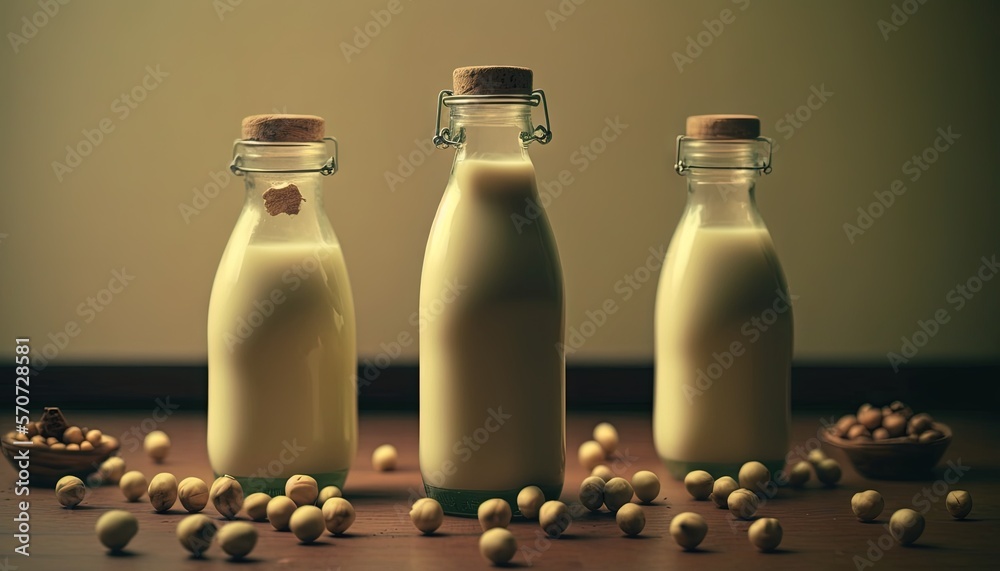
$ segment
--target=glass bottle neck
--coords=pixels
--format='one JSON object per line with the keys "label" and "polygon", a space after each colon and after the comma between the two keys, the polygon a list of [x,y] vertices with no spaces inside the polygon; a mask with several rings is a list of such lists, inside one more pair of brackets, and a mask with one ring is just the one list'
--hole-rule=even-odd
{"label": "glass bottle neck", "polygon": [[[258,169],[265,172],[244,172],[245,196],[241,221],[251,227],[254,241],[296,242],[303,241],[334,241],[334,235],[324,209],[322,188],[323,176],[318,172],[273,172],[290,170],[303,171],[318,169],[328,159],[328,149],[324,143],[268,143],[242,142],[239,151],[241,159],[240,166],[244,169]],[[298,213],[288,206],[288,201],[277,201],[268,192],[272,189],[277,188],[287,192],[286,185],[294,185],[302,199],[298,204]],[[285,195],[295,196],[293,191]]]}
{"label": "glass bottle neck", "polygon": [[687,179],[688,195],[686,213],[690,220],[701,225],[752,226],[763,226],[763,221],[757,209],[755,198],[756,181],[769,158],[768,147],[763,144],[764,140],[702,140],[685,138],[679,147],[678,162],[686,167],[684,174]]}
{"label": "glass bottle neck", "polygon": [[459,143],[456,162],[466,159],[477,159],[511,161],[529,161],[527,146],[521,136],[532,133],[531,106],[526,103],[487,104],[483,103],[461,103],[450,106],[450,131]]}
{"label": "glass bottle neck", "polygon": [[686,215],[696,217],[701,225],[725,225],[729,226],[746,225],[754,226],[763,224],[755,202],[755,186],[758,175],[756,170],[732,170],[692,169],[686,173],[688,192]]}

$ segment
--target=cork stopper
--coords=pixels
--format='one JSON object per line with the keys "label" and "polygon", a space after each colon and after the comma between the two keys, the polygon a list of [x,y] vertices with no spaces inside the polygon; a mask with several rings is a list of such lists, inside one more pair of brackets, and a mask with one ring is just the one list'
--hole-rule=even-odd
{"label": "cork stopper", "polygon": [[530,95],[532,91],[533,72],[529,68],[513,66],[469,66],[455,69],[453,73],[453,91],[455,95],[511,95],[515,94]]}
{"label": "cork stopper", "polygon": [[688,116],[686,123],[686,136],[701,139],[755,139],[760,137],[760,121],[757,116],[732,114],[715,114],[707,115]]}
{"label": "cork stopper", "polygon": [[325,122],[323,118],[312,115],[280,114],[263,114],[245,117],[242,122],[242,139],[265,142],[315,142],[322,141],[325,135]]}

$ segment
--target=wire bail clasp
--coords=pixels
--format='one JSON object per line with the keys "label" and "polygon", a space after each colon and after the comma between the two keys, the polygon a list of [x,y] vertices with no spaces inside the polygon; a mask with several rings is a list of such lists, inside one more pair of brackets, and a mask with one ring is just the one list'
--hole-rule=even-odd
{"label": "wire bail clasp", "polygon": [[443,149],[453,146],[458,146],[460,142],[449,138],[451,135],[449,127],[441,127],[441,121],[442,109],[446,104],[446,98],[453,97],[453,91],[449,90],[443,90],[439,92],[438,100],[438,104],[436,109],[435,134],[432,141],[436,148]]}
{"label": "wire bail clasp", "polygon": [[[550,126],[550,122],[546,98],[543,90],[534,90],[531,96],[534,102],[536,96],[542,105],[545,123],[542,125],[536,125],[532,133],[521,133],[521,139],[525,142],[536,141],[543,145],[551,142],[553,136]],[[531,104],[537,107],[538,101]],[[537,136],[535,133],[539,133]]]}
{"label": "wire bail clasp", "polygon": [[[233,147],[233,158],[229,168],[235,176],[242,176],[246,173],[305,173],[318,172],[324,176],[334,175],[339,169],[339,143],[335,137],[324,137],[323,142],[327,144],[332,143],[333,147],[333,153],[322,165],[316,168],[304,169],[272,169],[252,168],[243,166],[243,158],[239,153],[239,145],[247,143],[253,143],[253,141],[245,141],[241,139],[235,139]],[[267,145],[292,146],[298,146],[309,143],[283,142],[268,142]]]}
{"label": "wire bail clasp", "polygon": [[675,159],[674,169],[676,173],[683,176],[687,171],[693,168],[712,169],[726,170],[730,169],[737,170],[746,169],[759,170],[764,174],[768,174],[772,173],[773,140],[767,137],[760,137],[751,140],[761,143],[766,143],[768,151],[767,155],[767,159],[762,165],[753,167],[739,167],[698,165],[685,163],[682,159],[682,144],[684,140],[692,139],[694,138],[681,135],[676,138]]}
{"label": "wire bail clasp", "polygon": [[463,142],[461,135],[453,139],[449,127],[441,127],[442,111],[443,107],[461,103],[498,104],[527,103],[533,107],[542,106],[545,120],[543,125],[538,125],[529,133],[521,132],[520,139],[527,144],[535,140],[541,144],[548,144],[552,139],[553,135],[551,129],[546,97],[543,90],[535,90],[529,95],[463,95],[455,96],[452,90],[443,90],[439,92],[435,123],[435,134],[432,141],[437,148],[444,149],[451,146],[458,146]]}

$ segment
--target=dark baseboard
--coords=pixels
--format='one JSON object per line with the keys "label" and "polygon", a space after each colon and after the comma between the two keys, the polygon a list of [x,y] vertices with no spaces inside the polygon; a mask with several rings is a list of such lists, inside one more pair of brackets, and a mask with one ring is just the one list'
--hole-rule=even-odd
{"label": "dark baseboard", "polygon": [[[793,366],[791,399],[793,408],[852,408],[863,402],[884,403],[899,398],[919,410],[967,410],[996,411],[1000,402],[1000,364],[963,364],[957,363],[905,368],[895,373],[887,366],[824,364],[798,364]],[[157,407],[157,399],[166,399],[187,409],[205,409],[207,404],[207,368],[204,364],[184,365],[120,365],[80,364],[52,366],[32,376],[30,386],[30,409],[37,412],[44,406],[58,406],[68,409],[151,409]],[[654,375],[652,365],[570,365],[567,370],[567,407],[571,410],[622,410],[651,411]],[[359,387],[359,407],[363,410],[417,410],[419,389],[417,365],[401,365],[379,370]],[[15,395],[13,380],[0,397],[4,410],[13,410]],[[16,375],[8,368],[11,380]]]}

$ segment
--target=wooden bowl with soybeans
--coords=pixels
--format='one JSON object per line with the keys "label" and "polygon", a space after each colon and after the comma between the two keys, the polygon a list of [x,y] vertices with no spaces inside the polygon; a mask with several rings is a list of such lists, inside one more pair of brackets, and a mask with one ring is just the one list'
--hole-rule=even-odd
{"label": "wooden bowl with soybeans", "polygon": [[30,422],[24,427],[24,432],[12,431],[0,437],[3,454],[19,474],[26,464],[32,485],[53,483],[64,476],[71,475],[83,478],[97,471],[101,464],[115,453],[119,448],[118,440],[95,429],[68,424],[58,407],[47,407],[40,421]]}
{"label": "wooden bowl with soybeans", "polygon": [[841,417],[835,425],[820,436],[826,443],[843,450],[859,473],[868,478],[890,480],[904,480],[925,478],[940,460],[952,440],[952,430],[946,425],[936,421],[927,413],[914,413],[910,407],[898,400],[881,408],[867,403],[859,408],[856,414],[848,414]]}

